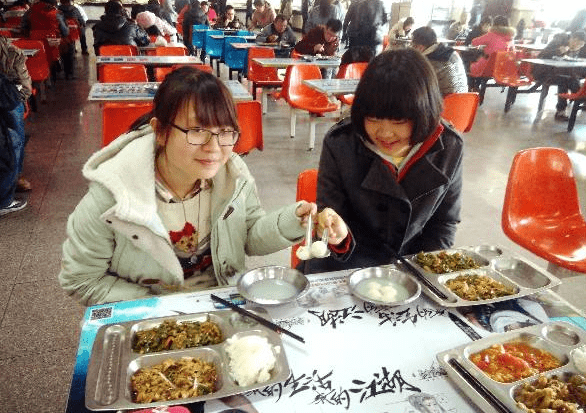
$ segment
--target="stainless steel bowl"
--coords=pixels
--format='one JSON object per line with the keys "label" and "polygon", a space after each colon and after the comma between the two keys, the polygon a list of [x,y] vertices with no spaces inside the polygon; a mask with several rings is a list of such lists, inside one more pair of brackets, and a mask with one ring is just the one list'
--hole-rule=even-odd
{"label": "stainless steel bowl", "polygon": [[277,266],[267,266],[254,269],[243,274],[237,282],[237,288],[240,294],[247,300],[263,305],[276,305],[285,304],[296,300],[309,289],[309,281],[302,273],[297,270],[285,267]]}
{"label": "stainless steel bowl", "polygon": [[[413,301],[419,297],[421,293],[421,285],[409,275],[403,272],[393,268],[379,267],[370,267],[358,270],[350,274],[348,281],[348,285],[351,293],[362,300],[379,305],[396,306],[406,304]],[[360,291],[358,285],[362,282],[369,279],[381,279],[388,280],[406,290],[405,297],[401,297],[401,299],[393,301],[383,301],[372,298]]]}

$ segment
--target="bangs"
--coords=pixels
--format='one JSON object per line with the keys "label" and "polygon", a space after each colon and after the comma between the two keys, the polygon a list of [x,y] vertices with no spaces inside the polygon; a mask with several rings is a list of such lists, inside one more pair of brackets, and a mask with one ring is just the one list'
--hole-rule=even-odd
{"label": "bangs", "polygon": [[239,131],[239,127],[232,97],[226,86],[220,80],[215,84],[208,83],[203,85],[199,93],[192,93],[190,101],[193,103],[197,121],[203,127],[229,126]]}

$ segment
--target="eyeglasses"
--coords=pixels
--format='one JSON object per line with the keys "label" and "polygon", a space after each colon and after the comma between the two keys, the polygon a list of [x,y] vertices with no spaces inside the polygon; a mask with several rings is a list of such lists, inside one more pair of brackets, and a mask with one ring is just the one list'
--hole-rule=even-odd
{"label": "eyeglasses", "polygon": [[205,145],[211,140],[212,136],[216,136],[218,140],[218,144],[221,146],[234,146],[240,135],[239,131],[231,130],[223,130],[217,133],[216,133],[204,128],[198,127],[190,129],[185,129],[178,126],[173,123],[170,123],[171,126],[186,134],[186,139],[189,144],[194,145]]}

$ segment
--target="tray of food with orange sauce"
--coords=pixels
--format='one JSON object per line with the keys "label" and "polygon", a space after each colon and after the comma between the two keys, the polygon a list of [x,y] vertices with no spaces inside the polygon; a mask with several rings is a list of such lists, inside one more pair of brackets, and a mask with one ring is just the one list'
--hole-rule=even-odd
{"label": "tray of food with orange sauce", "polygon": [[488,304],[518,298],[557,286],[562,282],[555,276],[518,255],[501,247],[492,245],[481,245],[428,252],[422,252],[410,256],[406,258],[433,287],[435,292],[422,282],[422,291],[433,300],[444,307],[456,307]]}
{"label": "tray of food with orange sauce", "polygon": [[586,331],[576,325],[561,321],[554,321],[491,336],[439,353],[437,359],[451,380],[484,412],[522,412],[575,413],[584,412],[586,405]]}

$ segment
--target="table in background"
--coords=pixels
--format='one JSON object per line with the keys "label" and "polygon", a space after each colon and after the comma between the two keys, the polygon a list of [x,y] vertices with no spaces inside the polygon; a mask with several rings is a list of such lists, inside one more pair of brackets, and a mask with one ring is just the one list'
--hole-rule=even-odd
{"label": "table in background", "polygon": [[[159,82],[143,82],[121,83],[103,83],[95,82],[91,88],[88,97],[88,101],[105,102],[128,101],[152,101],[160,84]],[[252,100],[252,96],[246,88],[239,82],[235,80],[224,80],[223,82],[228,88],[235,102],[246,101]]]}
{"label": "table in background", "polygon": [[287,58],[254,58],[253,61],[263,67],[285,68],[291,65],[313,65],[321,67],[338,68],[340,64],[341,60],[339,58],[331,59],[318,59],[310,60]]}
{"label": "table in background", "polygon": [[[552,77],[556,76],[557,71],[560,75],[570,73],[575,70],[578,70],[582,72],[576,77],[584,77],[583,75],[586,70],[586,59],[575,59],[571,60],[561,59],[521,59],[520,61],[532,64],[534,66],[543,66],[549,68],[552,72]],[[540,81],[536,86],[542,86],[538,107],[538,111],[542,111],[545,100],[548,94],[549,88],[552,85],[546,81]]]}
{"label": "table in background", "polygon": [[212,35],[209,37],[216,39],[224,39],[227,37],[240,37],[245,39],[248,41],[254,41],[256,38],[256,36],[252,35]]}
{"label": "table in background", "polygon": [[331,96],[349,94],[353,94],[355,91],[361,79],[313,79],[311,80],[305,80],[302,82],[311,88],[316,90],[320,92]]}
{"label": "table in background", "polygon": [[[470,413],[479,411],[446,376],[436,360],[436,354],[483,337],[495,334],[473,324],[459,310],[440,307],[423,295],[413,302],[399,307],[377,306],[358,300],[349,293],[346,277],[350,271],[309,275],[311,284],[308,292],[295,302],[288,305],[265,308],[271,318],[279,325],[305,338],[304,345],[282,334],[283,347],[292,373],[286,381],[263,387],[244,394],[258,412],[305,413],[362,413],[414,411],[407,400],[410,395],[426,393],[434,397],[444,411]],[[159,317],[215,311],[223,308],[210,299],[210,292],[227,300],[241,300],[234,286],[212,290],[155,297],[90,307],[85,312],[66,413],[88,413],[84,406],[86,373],[97,331],[102,325]],[[563,320],[586,329],[584,315],[550,290],[535,294],[532,302],[542,308],[545,320]],[[219,399],[205,402],[204,409],[205,413],[226,411],[227,407]],[[259,310],[259,306],[249,302],[246,307]]]}
{"label": "table in background", "polygon": [[200,64],[201,60],[193,56],[96,56],[96,65],[105,64],[139,64],[155,66],[167,66],[181,64]]}
{"label": "table in background", "polygon": [[158,46],[153,43],[148,44],[150,45],[142,46],[138,46],[139,53],[143,54],[146,52],[154,50],[161,47],[181,47],[185,49],[187,52],[187,49],[183,43],[170,43],[165,46]]}
{"label": "table in background", "polygon": [[34,56],[38,53],[40,49],[21,49],[25,57],[30,57]]}

